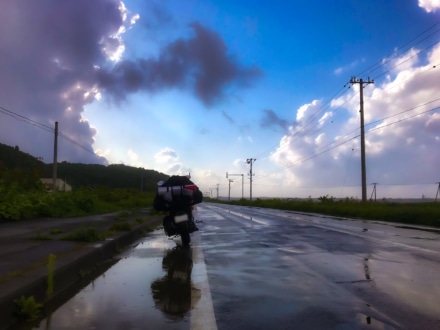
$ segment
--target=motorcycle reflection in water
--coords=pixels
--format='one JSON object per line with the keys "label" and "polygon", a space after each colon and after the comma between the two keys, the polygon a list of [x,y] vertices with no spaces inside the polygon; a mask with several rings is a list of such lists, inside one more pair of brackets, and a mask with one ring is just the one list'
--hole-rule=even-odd
{"label": "motorcycle reflection in water", "polygon": [[156,308],[161,309],[170,320],[179,320],[183,318],[187,312],[191,309],[192,305],[200,299],[200,291],[192,287],[191,278],[191,274],[193,266],[192,255],[192,248],[183,246],[176,246],[174,249],[168,250],[163,259],[162,266],[167,273],[163,278],[157,280],[151,284],[152,293]]}

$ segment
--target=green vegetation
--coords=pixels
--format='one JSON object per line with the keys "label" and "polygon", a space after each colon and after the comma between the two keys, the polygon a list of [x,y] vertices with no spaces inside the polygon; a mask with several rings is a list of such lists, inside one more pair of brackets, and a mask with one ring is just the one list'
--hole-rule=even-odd
{"label": "green vegetation", "polygon": [[[40,177],[52,177],[52,164],[45,164],[31,155],[21,152],[18,147],[10,147],[0,143],[0,222],[47,217],[69,217],[112,212],[120,210],[138,208],[152,205],[157,182],[168,177],[164,174],[155,171],[121,165],[72,164],[64,162],[58,164],[58,177],[63,178],[74,189],[68,193],[59,191],[48,193],[41,182]],[[124,218],[124,213],[119,216]]]}
{"label": "green vegetation", "polygon": [[37,303],[34,297],[34,296],[27,297],[21,296],[20,298],[15,300],[16,308],[16,312],[19,317],[24,320],[34,320],[40,317],[42,308],[42,304]]}
{"label": "green vegetation", "polygon": [[48,273],[47,282],[47,286],[46,297],[49,298],[53,295],[54,287],[54,273],[56,257],[54,254],[50,254],[48,257],[47,267]]}
{"label": "green vegetation", "polygon": [[30,238],[33,240],[38,240],[42,241],[47,240],[52,240],[52,238],[51,236],[47,234],[43,234],[39,231],[38,231]]}
{"label": "green vegetation", "polygon": [[63,231],[63,230],[58,228],[54,228],[50,230],[50,235],[56,235],[64,232]]}
{"label": "green vegetation", "polygon": [[135,224],[138,225],[142,224],[145,220],[146,219],[136,218],[135,220]]}
{"label": "green vegetation", "polygon": [[89,228],[80,228],[71,233],[68,234],[62,237],[63,240],[75,241],[80,242],[87,242],[89,243],[99,241],[103,238],[101,234],[98,232],[96,228],[92,227],[87,227]]}
{"label": "green vegetation", "polygon": [[138,208],[152,205],[154,193],[150,192],[142,192],[130,189],[112,189],[108,188],[86,189],[80,189],[69,192],[60,192],[48,193],[44,191],[35,191],[23,192],[12,189],[3,188],[0,180],[0,221],[10,221],[46,217],[67,217],[82,216],[92,214],[106,213],[129,208]]}
{"label": "green vegetation", "polygon": [[88,269],[87,271],[83,269],[80,269],[78,273],[79,277],[82,278],[86,277],[89,273],[90,275],[90,271]]}
{"label": "green vegetation", "polygon": [[111,226],[110,230],[113,231],[130,231],[132,227],[130,223],[126,222],[119,222],[121,223],[116,223]]}
{"label": "green vegetation", "polygon": [[247,206],[278,209],[299,212],[304,212],[321,214],[341,217],[370,220],[375,220],[407,224],[425,225],[427,226],[440,227],[440,203],[429,202],[419,203],[403,203],[382,201],[362,203],[361,201],[353,199],[337,200],[335,198],[327,196],[321,196],[318,200],[306,199],[258,199],[251,201],[243,199],[236,201],[227,202],[214,200],[209,201]]}

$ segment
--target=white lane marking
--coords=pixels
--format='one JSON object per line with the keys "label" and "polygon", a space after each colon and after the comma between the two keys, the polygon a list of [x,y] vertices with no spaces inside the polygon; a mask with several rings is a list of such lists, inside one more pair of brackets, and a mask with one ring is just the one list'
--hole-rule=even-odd
{"label": "white lane marking", "polygon": [[200,234],[192,235],[193,262],[193,266],[191,279],[193,284],[200,292],[200,300],[198,295],[191,295],[195,299],[191,301],[192,311],[191,309],[190,330],[217,330],[216,322],[213,305],[204,256],[200,242]]}
{"label": "white lane marking", "polygon": [[[284,218],[309,224],[311,226],[347,234],[359,237],[381,243],[385,242],[393,245],[402,247],[423,252],[438,254],[440,253],[440,251],[430,249],[399,242],[393,241],[388,237],[380,238],[369,235],[365,233],[358,233],[354,231],[359,231],[361,227],[357,227],[346,224],[340,225],[342,224],[317,223],[303,218],[296,214],[291,214],[290,212],[281,210],[271,209],[273,211],[278,212],[277,216],[284,217]],[[305,216],[311,217],[315,216],[320,217],[326,217],[331,218],[331,216],[327,216],[316,214],[305,214]],[[380,231],[376,230],[369,229],[368,231],[373,232],[380,233]],[[230,212],[227,208],[222,209],[222,208],[217,206],[217,208]],[[358,222],[363,220],[349,219]]]}

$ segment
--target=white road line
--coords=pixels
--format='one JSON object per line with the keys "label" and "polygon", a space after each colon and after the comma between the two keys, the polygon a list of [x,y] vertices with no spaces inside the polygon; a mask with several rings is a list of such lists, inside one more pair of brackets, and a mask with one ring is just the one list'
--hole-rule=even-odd
{"label": "white road line", "polygon": [[190,327],[191,330],[217,330],[216,322],[210,289],[208,279],[206,266],[203,251],[200,242],[200,235],[197,233],[192,236],[193,262],[193,266],[191,279],[194,286],[197,290],[200,290],[200,294],[192,295],[192,299],[191,304],[192,308],[191,312]]}

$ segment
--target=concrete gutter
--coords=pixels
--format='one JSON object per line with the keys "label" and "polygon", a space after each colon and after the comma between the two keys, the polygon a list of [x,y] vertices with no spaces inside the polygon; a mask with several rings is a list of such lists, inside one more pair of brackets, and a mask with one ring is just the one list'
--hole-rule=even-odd
{"label": "concrete gutter", "polygon": [[[0,284],[0,329],[7,329],[20,321],[16,314],[16,305],[14,301],[22,296],[27,297],[34,296],[37,302],[43,304],[43,313],[53,309],[61,305],[75,293],[75,289],[86,285],[117,261],[112,258],[134,242],[144,236],[146,231],[161,224],[162,216],[151,217],[145,222],[133,227],[129,232],[118,232],[112,237],[103,241],[87,244],[72,242],[48,242],[46,257],[53,253],[56,257],[54,272],[54,291],[50,297],[46,297],[48,273],[46,261],[41,259],[41,252],[32,259],[32,248],[23,257],[23,266],[29,265],[20,275],[4,280]],[[4,263],[8,260],[0,260],[0,263]],[[40,244],[44,247],[45,242]]]}

